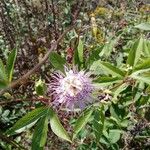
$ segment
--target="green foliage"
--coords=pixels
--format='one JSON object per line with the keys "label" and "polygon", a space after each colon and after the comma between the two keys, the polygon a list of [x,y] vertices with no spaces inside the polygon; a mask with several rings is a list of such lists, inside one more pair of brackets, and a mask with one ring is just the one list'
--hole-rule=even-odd
{"label": "green foliage", "polygon": [[17,53],[17,49],[14,49],[10,54],[8,57],[7,63],[6,66],[6,70],[8,78],[8,81],[11,82],[14,69],[14,65],[16,60]]}
{"label": "green foliage", "polygon": [[148,23],[142,23],[140,24],[135,26],[135,28],[137,28],[141,30],[150,31],[150,24]]}
{"label": "green foliage", "polygon": [[99,61],[95,61],[91,67],[90,69],[92,69],[90,70],[95,72],[97,69],[98,68],[99,68],[103,71],[105,72],[103,73],[109,74],[116,77],[123,77],[125,74],[123,71],[118,68],[107,62]]}
{"label": "green foliage", "polygon": [[26,129],[27,129],[34,125],[37,120],[46,114],[47,114],[48,108],[46,107],[40,107],[42,108],[38,108],[32,111],[27,114],[22,118],[16,122],[14,126],[6,132],[8,135],[11,135],[22,132],[23,131]]}
{"label": "green foliage", "polygon": [[7,84],[7,77],[5,67],[1,59],[0,62],[0,84],[1,82],[0,86],[1,88],[6,86]]}
{"label": "green foliage", "polygon": [[76,66],[77,64],[79,68],[83,67],[84,57],[83,59],[84,54],[83,56],[84,52],[84,47],[83,43],[80,36],[79,38],[78,36],[78,44],[76,49],[75,50],[74,55],[73,62]]}
{"label": "green foliage", "polygon": [[2,60],[0,58],[0,88],[4,88],[5,87],[11,82],[14,69],[14,65],[16,60],[17,50],[15,49],[9,54],[6,66],[4,65]]}
{"label": "green foliage", "polygon": [[47,116],[43,116],[38,122],[33,135],[32,144],[32,150],[38,150],[36,149],[40,150],[43,150],[47,139],[48,124],[48,118]]}
{"label": "green foliage", "polygon": [[83,53],[84,51],[83,50],[84,46],[83,48],[83,44],[80,37],[79,39],[78,48],[77,46],[79,60],[82,65],[83,61]]}
{"label": "green foliage", "polygon": [[[104,149],[109,150],[132,149],[146,149],[150,146],[148,142],[150,137],[149,120],[150,106],[150,45],[149,34],[150,28],[149,5],[132,1],[118,1],[118,3],[111,1],[102,1],[99,3],[95,1],[85,0],[84,6],[79,4],[81,3],[71,0],[51,1],[45,0],[44,2],[35,0],[27,1],[14,1],[2,0],[1,4],[2,8],[1,14],[0,37],[0,89],[6,88],[7,86],[11,85],[12,79],[16,80],[29,71],[42,59],[50,47],[51,40],[57,40],[66,27],[74,24],[73,30],[67,33],[62,40],[57,46],[57,50],[50,53],[49,58],[49,62],[44,64],[34,72],[35,74],[29,77],[27,81],[20,82],[16,87],[10,89],[0,96],[0,121],[2,133],[6,135],[5,139],[0,136],[0,149],[7,149],[12,150],[16,148],[15,143],[20,148],[20,143],[27,149],[37,150],[50,149],[72,149],[83,150],[88,149],[95,150]],[[83,110],[76,108],[69,110],[62,103],[53,109],[53,97],[46,87],[50,85],[52,71],[60,71],[64,73],[64,65],[70,69],[75,68],[89,72],[93,85],[94,90],[89,101],[92,103]]]}
{"label": "green foliage", "polygon": [[141,38],[137,40],[133,45],[133,46],[130,51],[129,54],[127,61],[127,65],[128,64],[131,66],[135,66],[139,60],[140,59],[143,48],[143,38]]}
{"label": "green foliage", "polygon": [[92,109],[87,109],[89,110],[84,111],[79,118],[78,118],[74,127],[73,140],[75,138],[82,128],[86,125],[90,118],[93,111]]}
{"label": "green foliage", "polygon": [[69,136],[67,132],[64,128],[60,122],[58,117],[54,111],[52,110],[51,109],[50,116],[50,123],[52,131],[59,137],[67,141],[71,142],[71,138]]}
{"label": "green foliage", "polygon": [[55,68],[55,69],[59,70],[63,72],[64,70],[64,66],[66,61],[58,54],[54,52],[51,52],[50,56],[49,57],[51,63]]}
{"label": "green foliage", "polygon": [[41,80],[38,80],[35,84],[35,90],[38,95],[45,95],[46,91],[46,86],[44,82],[40,79]]}

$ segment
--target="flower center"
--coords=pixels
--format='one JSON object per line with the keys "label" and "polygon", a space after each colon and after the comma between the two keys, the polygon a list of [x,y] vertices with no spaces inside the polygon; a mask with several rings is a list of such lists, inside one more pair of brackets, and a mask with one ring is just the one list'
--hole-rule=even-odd
{"label": "flower center", "polygon": [[82,87],[83,87],[82,83],[77,77],[73,76],[69,76],[65,77],[61,83],[62,88],[64,92],[64,94],[68,94],[73,97],[75,97],[81,90],[82,92]]}

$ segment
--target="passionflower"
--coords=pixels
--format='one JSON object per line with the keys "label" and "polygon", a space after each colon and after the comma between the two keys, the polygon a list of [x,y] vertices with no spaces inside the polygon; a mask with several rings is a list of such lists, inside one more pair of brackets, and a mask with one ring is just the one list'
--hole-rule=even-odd
{"label": "passionflower", "polygon": [[79,71],[79,72],[74,69],[69,70],[67,69],[66,69],[64,74],[60,72],[58,74],[58,72],[53,74],[49,86],[49,91],[50,95],[52,98],[52,103],[56,106],[60,106],[58,105],[64,106],[70,109],[79,108],[83,109],[86,105],[86,104],[90,103],[92,99],[91,96],[93,89],[92,81],[90,77],[90,74],[85,72],[86,71]]}

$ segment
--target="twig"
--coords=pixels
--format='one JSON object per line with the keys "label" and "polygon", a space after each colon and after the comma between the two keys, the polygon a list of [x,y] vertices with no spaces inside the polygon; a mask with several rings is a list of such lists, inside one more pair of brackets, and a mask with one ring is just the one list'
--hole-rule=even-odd
{"label": "twig", "polygon": [[52,45],[50,49],[48,50],[43,59],[41,59],[41,61],[32,69],[27,72],[27,73],[17,80],[13,82],[9,85],[8,86],[7,88],[0,91],[0,95],[1,95],[7,90],[11,88],[13,88],[17,86],[18,85],[22,84],[22,82],[29,78],[29,76],[39,69],[47,60],[49,58],[49,54],[50,54],[52,50],[56,50],[57,46],[66,34],[68,32],[74,27],[74,25],[70,27],[63,32],[63,33],[56,42],[52,43]]}
{"label": "twig", "polygon": [[34,100],[34,102],[39,101],[45,104],[46,104],[47,101],[48,103],[49,98],[45,97],[40,97],[42,98],[38,97],[40,98],[31,98],[21,99],[17,99],[8,101],[4,101],[0,102],[0,106],[5,106],[13,103],[17,103],[22,102],[29,101],[33,102]]}

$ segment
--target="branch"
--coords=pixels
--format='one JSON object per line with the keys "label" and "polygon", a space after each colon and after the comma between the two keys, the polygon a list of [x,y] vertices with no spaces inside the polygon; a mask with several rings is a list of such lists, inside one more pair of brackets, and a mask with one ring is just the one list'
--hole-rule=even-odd
{"label": "branch", "polygon": [[74,25],[65,30],[62,34],[58,39],[56,42],[52,43],[52,46],[51,47],[47,52],[42,60],[32,69],[27,72],[27,73],[17,80],[13,82],[9,85],[8,86],[6,89],[0,91],[0,95],[1,95],[7,90],[11,88],[13,88],[17,86],[18,85],[22,84],[22,82],[29,78],[29,76],[39,69],[47,60],[49,58],[49,54],[50,54],[52,50],[56,50],[56,49],[58,45],[66,34],[68,32],[74,27]]}
{"label": "branch", "polygon": [[44,104],[48,104],[48,102],[49,98],[47,97],[35,97],[37,98],[33,98],[19,99],[15,99],[8,101],[4,101],[0,102],[0,106],[5,106],[16,103],[20,103],[29,101],[30,102],[37,102],[38,101],[43,103]]}

